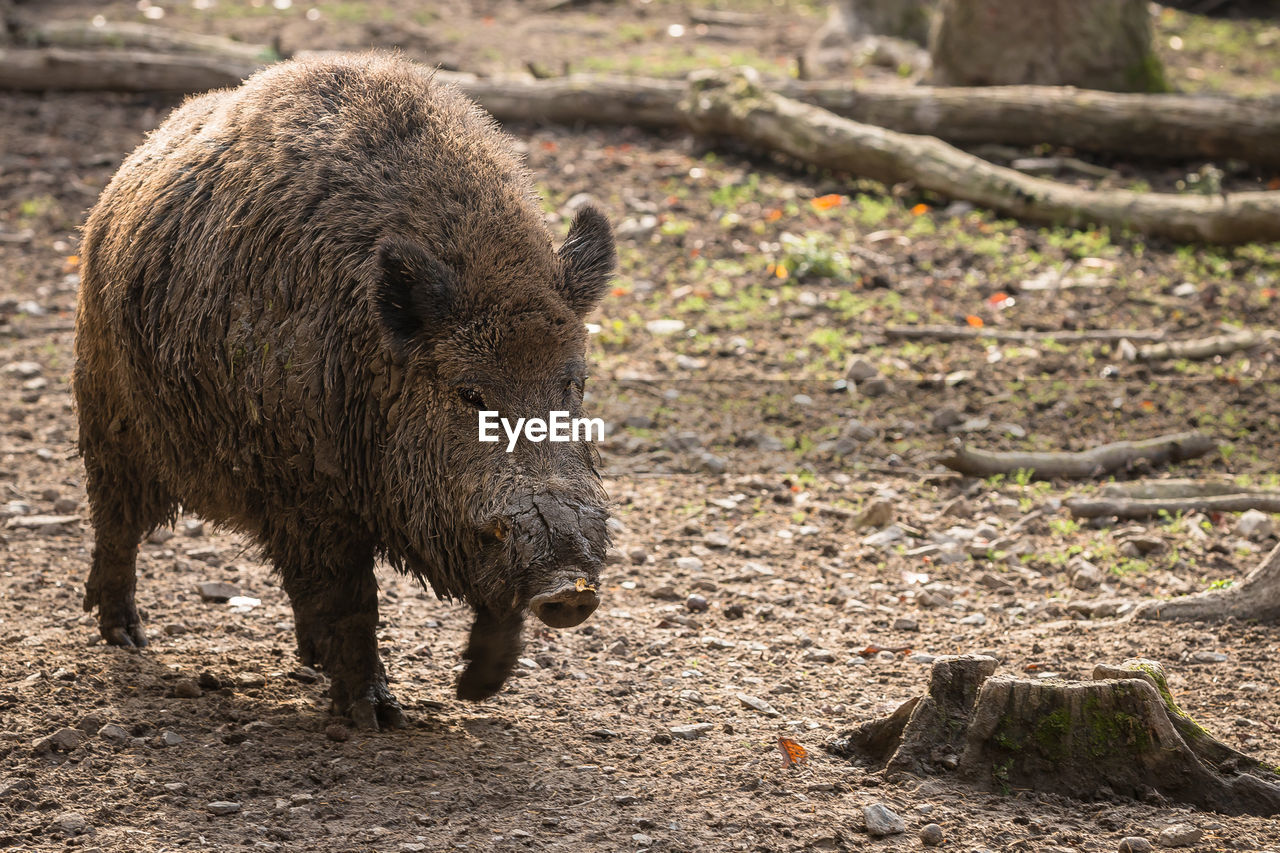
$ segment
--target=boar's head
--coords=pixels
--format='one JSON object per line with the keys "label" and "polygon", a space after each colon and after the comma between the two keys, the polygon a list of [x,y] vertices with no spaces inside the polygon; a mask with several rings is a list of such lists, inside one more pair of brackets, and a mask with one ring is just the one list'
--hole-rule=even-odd
{"label": "boar's head", "polygon": [[384,237],[378,244],[372,299],[386,345],[403,367],[403,389],[391,407],[384,464],[389,500],[400,505],[394,524],[404,543],[387,542],[388,555],[417,573],[444,597],[462,597],[477,611],[466,655],[470,662],[457,687],[461,698],[480,699],[496,693],[510,673],[520,652],[520,633],[526,611],[553,627],[577,626],[597,608],[599,572],[608,544],[608,504],[597,473],[595,449],[587,442],[531,442],[522,437],[509,453],[507,435],[499,428],[497,443],[479,441],[480,411],[493,411],[514,425],[519,418],[548,419],[553,410],[580,417],[587,373],[585,316],[597,305],[608,286],[616,261],[612,232],[604,216],[589,206],[580,210],[559,252],[520,229],[487,238],[484,249],[441,257],[410,237]]}

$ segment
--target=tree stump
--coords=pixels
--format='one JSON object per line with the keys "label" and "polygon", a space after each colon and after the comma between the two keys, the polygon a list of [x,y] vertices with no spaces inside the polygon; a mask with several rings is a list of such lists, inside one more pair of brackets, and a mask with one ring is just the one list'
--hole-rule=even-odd
{"label": "tree stump", "polygon": [[1167,90],[1160,61],[1153,49],[1151,15],[1146,0],[1041,0],[1031,5],[1022,0],[941,0],[930,44],[934,82],[939,85],[975,86],[1013,84],[1069,85],[1084,88],[1126,92],[1155,92]]}
{"label": "tree stump", "polygon": [[892,714],[845,733],[829,744],[833,752],[883,766],[886,772],[919,775],[953,772],[957,778],[996,792],[1026,789],[1088,799],[1161,797],[1226,814],[1280,815],[1280,774],[1213,738],[1176,705],[1158,662],[1130,659],[1117,667],[1099,666],[1092,682],[1031,681],[1009,676],[993,676],[995,659],[978,656],[940,658],[934,665],[928,694],[909,701]]}
{"label": "tree stump", "polygon": [[922,48],[928,41],[932,16],[938,0],[832,0],[827,19],[810,40],[803,57],[803,77],[823,76],[854,64],[856,54],[864,50],[876,64],[919,68],[928,64],[928,55]]}

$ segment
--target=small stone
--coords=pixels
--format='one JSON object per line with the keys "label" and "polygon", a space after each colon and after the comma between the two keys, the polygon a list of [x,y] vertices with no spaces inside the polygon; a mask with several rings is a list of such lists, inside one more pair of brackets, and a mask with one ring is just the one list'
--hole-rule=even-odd
{"label": "small stone", "polygon": [[180,623],[168,623],[163,626],[164,633],[169,636],[179,636],[187,633],[187,627]]}
{"label": "small stone", "polygon": [[941,845],[944,839],[944,834],[942,829],[937,823],[930,823],[921,828],[919,832],[920,841],[926,846],[937,846]]}
{"label": "small stone", "polygon": [[1237,535],[1253,541],[1258,541],[1268,538],[1273,534],[1275,527],[1270,515],[1255,509],[1250,509],[1241,514],[1234,529]]}
{"label": "small stone", "polygon": [[6,373],[12,374],[22,379],[27,379],[40,375],[43,369],[39,363],[32,361],[20,361],[6,364],[2,370]]}
{"label": "small stone", "polygon": [[633,565],[642,565],[646,563],[648,558],[648,554],[647,550],[641,547],[635,547],[628,550],[627,556]]}
{"label": "small stone", "polygon": [[662,731],[654,734],[651,739],[653,743],[660,745],[666,745],[673,742],[673,737],[671,733],[666,731]]}
{"label": "small stone", "polygon": [[912,618],[900,617],[893,622],[893,630],[905,632],[913,632],[918,631],[919,627],[918,622]]}
{"label": "small stone", "polygon": [[709,723],[698,723],[681,726],[670,727],[669,731],[672,737],[687,740],[694,740],[703,737],[715,727]]}
{"label": "small stone", "polygon": [[807,661],[823,663],[834,663],[836,659],[835,655],[832,651],[823,649],[816,648],[806,651],[803,658]]}
{"label": "small stone", "polygon": [[236,674],[235,679],[236,686],[243,689],[262,688],[266,683],[266,677],[260,673],[248,671]]}
{"label": "small stone", "polygon": [[849,363],[846,373],[846,379],[851,382],[856,383],[860,383],[878,376],[879,372],[867,359],[860,357],[855,357]]}
{"label": "small stone", "polygon": [[861,395],[874,398],[882,396],[889,392],[890,388],[890,384],[888,380],[883,377],[877,376],[869,379],[857,385],[857,389]]}
{"label": "small stone", "polygon": [[958,622],[963,625],[980,626],[985,626],[987,622],[987,618],[982,612],[977,612],[962,618]]}
{"label": "small stone", "polygon": [[185,783],[181,782],[170,782],[164,784],[164,788],[172,793],[179,794],[186,792],[189,786]]}
{"label": "small stone", "polygon": [[651,847],[655,840],[649,835],[642,833],[636,833],[631,836],[631,840],[639,847]]}
{"label": "small stone", "polygon": [[874,837],[881,837],[900,834],[906,831],[906,826],[904,822],[899,816],[886,806],[880,803],[876,803],[862,808],[863,813],[868,833]]}
{"label": "small stone", "polygon": [[1118,847],[1118,853],[1149,853],[1154,849],[1154,845],[1147,839],[1143,837],[1131,836],[1121,840]]}
{"label": "small stone", "polygon": [[170,731],[164,731],[153,740],[153,744],[158,748],[166,748],[176,746],[183,743],[184,739],[177,733]]}
{"label": "small stone", "polygon": [[708,600],[703,596],[698,594],[692,594],[685,600],[685,607],[692,612],[706,612],[709,608]]}
{"label": "small stone", "polygon": [[663,336],[675,334],[684,330],[685,326],[684,321],[676,319],[657,319],[646,322],[646,330],[651,334],[657,336]]}
{"label": "small stone", "polygon": [[588,734],[591,736],[601,740],[611,740],[619,737],[618,732],[605,728],[599,728],[588,731]]}
{"label": "small stone", "polygon": [[676,568],[685,571],[701,571],[704,566],[703,561],[697,557],[688,556],[690,557],[680,557],[675,560],[675,564]]}
{"label": "small stone", "polygon": [[215,603],[225,603],[230,599],[240,595],[240,590],[233,584],[217,581],[205,581],[197,584],[196,588],[203,601]]}
{"label": "small stone", "polygon": [[1088,590],[1099,586],[1103,580],[1102,571],[1095,565],[1089,561],[1077,555],[1067,563],[1066,570],[1070,577],[1072,586],[1079,590]]}
{"label": "small stone", "polygon": [[222,685],[221,681],[216,675],[209,671],[202,671],[197,677],[197,682],[200,687],[206,690],[216,690],[220,689]]}
{"label": "small stone", "polygon": [[1228,655],[1222,653],[1205,651],[1197,651],[1191,655],[1191,662],[1204,664],[1219,663],[1225,662],[1229,659]]}
{"label": "small stone", "polygon": [[641,802],[639,798],[633,795],[626,794],[624,795],[615,795],[613,799],[616,805],[625,806],[635,805]]}
{"label": "small stone", "polygon": [[108,724],[103,726],[98,730],[97,735],[107,740],[118,743],[123,743],[128,741],[131,736],[127,730],[116,724]]}
{"label": "small stone", "polygon": [[214,815],[222,816],[236,813],[240,811],[241,807],[240,803],[232,801],[214,801],[206,804],[205,808]]}
{"label": "small stone", "polygon": [[345,742],[349,740],[351,736],[350,730],[345,726],[339,723],[332,723],[326,727],[325,732],[327,738],[332,741],[337,742]]}
{"label": "small stone", "polygon": [[184,678],[178,680],[174,685],[174,695],[178,698],[191,699],[198,698],[202,695],[202,691],[199,685],[194,679],[188,678]]}
{"label": "small stone", "polygon": [[[289,673],[289,677],[299,682],[309,684],[317,682],[319,678],[319,674],[312,668],[307,666],[300,666]],[[536,662],[533,667],[526,667],[532,669],[537,669]]]}
{"label": "small stone", "polygon": [[58,515],[63,515],[74,514],[79,507],[79,502],[72,498],[65,497],[56,499],[53,505],[54,513]]}
{"label": "small stone", "polygon": [[202,536],[204,533],[204,523],[198,519],[184,519],[180,525],[181,533],[185,536],[195,538]]}
{"label": "small stone", "polygon": [[1157,840],[1158,844],[1163,847],[1188,847],[1199,843],[1203,837],[1203,831],[1191,824],[1176,824],[1165,827],[1159,834]]}
{"label": "small stone", "polygon": [[743,705],[767,716],[776,717],[781,715],[771,704],[764,700],[748,694],[742,693],[738,693],[737,698]]}
{"label": "small stone", "polygon": [[90,825],[84,815],[78,812],[70,811],[61,814],[54,818],[53,825],[63,836],[70,837],[85,834],[90,831]]}
{"label": "small stone", "polygon": [[175,534],[170,528],[157,528],[148,535],[147,542],[158,545],[163,544],[173,538]]}
{"label": "small stone", "polygon": [[37,741],[33,748],[36,753],[57,752],[70,752],[80,746],[85,739],[85,734],[78,729],[70,728],[62,728],[50,735]]}
{"label": "small stone", "polygon": [[740,603],[734,603],[724,606],[724,615],[726,619],[734,620],[743,618],[745,614],[745,607]]}

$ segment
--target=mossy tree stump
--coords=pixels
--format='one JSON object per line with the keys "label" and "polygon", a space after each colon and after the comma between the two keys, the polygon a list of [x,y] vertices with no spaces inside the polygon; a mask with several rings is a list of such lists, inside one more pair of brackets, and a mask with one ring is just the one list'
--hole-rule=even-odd
{"label": "mossy tree stump", "polygon": [[1159,663],[1131,659],[1117,667],[1099,666],[1092,681],[1025,680],[1010,676],[994,676],[995,659],[979,656],[941,658],[934,664],[928,695],[907,702],[892,714],[843,734],[830,745],[834,752],[884,766],[887,773],[904,772],[918,775],[953,772],[957,777],[996,792],[1026,789],[1088,799],[1160,797],[1227,814],[1280,815],[1280,775],[1220,742],[1187,716],[1174,701]]}

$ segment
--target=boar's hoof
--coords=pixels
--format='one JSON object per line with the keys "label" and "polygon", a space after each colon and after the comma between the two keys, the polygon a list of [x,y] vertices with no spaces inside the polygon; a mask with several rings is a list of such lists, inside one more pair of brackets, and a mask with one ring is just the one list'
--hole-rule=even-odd
{"label": "boar's hoof", "polygon": [[530,603],[530,609],[536,617],[546,625],[556,628],[567,628],[581,624],[594,612],[600,602],[595,590],[589,587],[582,588],[572,585],[565,585],[553,591],[535,596]]}
{"label": "boar's hoof", "polygon": [[147,647],[148,643],[140,625],[135,623],[124,626],[110,626],[99,624],[100,632],[106,643],[116,646],[139,649]]}
{"label": "boar's hoof", "polygon": [[384,729],[398,729],[407,727],[407,720],[399,704],[388,694],[377,695],[371,689],[368,694],[354,700],[345,710],[345,715],[351,718],[356,728],[375,732]]}
{"label": "boar's hoof", "polygon": [[133,602],[131,594],[124,594],[105,589],[96,584],[88,584],[83,606],[87,613],[96,607],[98,611],[98,624],[100,633],[106,644],[128,648],[142,648],[148,645],[136,607]]}

